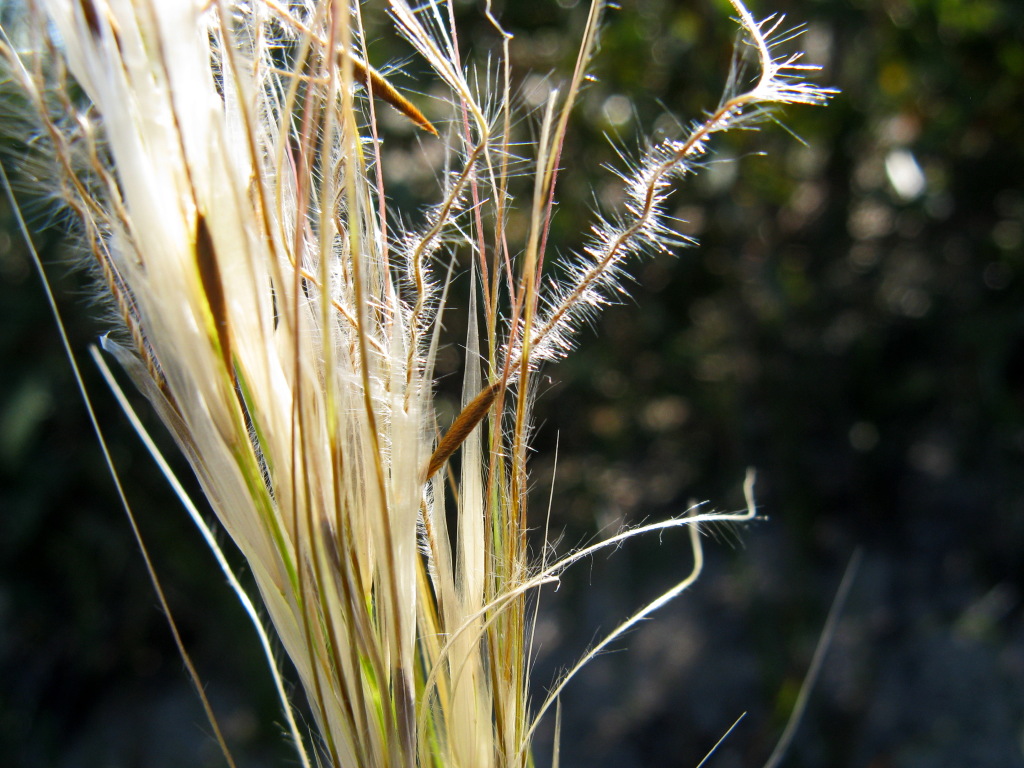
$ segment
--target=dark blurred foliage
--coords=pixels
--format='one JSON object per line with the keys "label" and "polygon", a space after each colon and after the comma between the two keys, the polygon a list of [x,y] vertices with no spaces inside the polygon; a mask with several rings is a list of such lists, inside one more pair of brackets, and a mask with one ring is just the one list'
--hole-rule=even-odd
{"label": "dark blurred foliage", "polygon": [[[737,508],[745,468],[758,469],[757,501],[767,520],[743,529],[710,531],[706,573],[690,592],[585,670],[563,695],[563,766],[695,766],[741,712],[749,713],[708,765],[762,766],[791,710],[846,562],[859,547],[864,561],[786,766],[1024,766],[1024,570],[1024,5],[1014,0],[775,0],[753,6],[755,15],[780,10],[807,27],[800,44],[824,67],[818,81],[843,90],[827,109],[789,108],[763,130],[725,137],[713,162],[673,196],[683,231],[700,239],[700,247],[641,261],[630,301],[603,314],[569,360],[546,371],[534,465],[537,528],[543,528],[548,492],[561,551],[625,524],[677,514],[694,499]],[[0,752],[27,766],[214,764],[218,762],[78,399],[39,285],[15,233],[7,227],[0,252],[3,323],[0,327],[0,505]],[[565,154],[554,240],[563,253],[579,245],[593,206],[615,210],[619,185],[600,165],[638,154],[644,136],[666,134],[718,102],[735,36],[723,0],[634,0],[607,16],[599,58]],[[90,373],[105,426],[179,622],[244,765],[287,764],[265,675],[252,636],[182,513]],[[537,697],[559,668],[691,567],[685,536],[637,542],[581,568],[542,600],[538,629]],[[583,4],[507,1],[503,11],[525,102],[537,92],[536,72],[557,79],[571,69]],[[77,280],[62,275],[58,227],[39,234],[78,351],[100,333]],[[484,51],[494,40],[473,3],[460,5],[466,50]],[[384,59],[405,52],[381,31],[374,45]],[[538,763],[547,764],[551,723],[538,744]]]}

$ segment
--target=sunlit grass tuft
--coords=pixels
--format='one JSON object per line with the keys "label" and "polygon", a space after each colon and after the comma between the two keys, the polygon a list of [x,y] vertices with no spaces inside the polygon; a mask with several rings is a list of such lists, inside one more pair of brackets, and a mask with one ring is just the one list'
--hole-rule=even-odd
{"label": "sunlit grass tuft", "polygon": [[[39,156],[49,163],[54,190],[78,218],[84,243],[120,327],[103,344],[148,397],[190,462],[218,519],[248,560],[267,614],[299,677],[316,726],[309,759],[292,724],[302,761],[341,766],[530,766],[533,731],[577,666],[534,708],[528,700],[531,624],[527,595],[581,559],[638,534],[689,525],[695,561],[692,573],[597,644],[579,665],[691,584],[702,568],[698,524],[751,518],[753,508],[737,514],[696,514],[629,531],[552,563],[531,561],[527,539],[528,449],[535,378],[541,365],[568,354],[581,324],[625,292],[620,278],[630,258],[685,245],[665,217],[664,204],[675,182],[699,170],[716,133],[756,123],[773,105],[824,103],[830,92],[806,82],[800,55],[776,54],[780,18],[757,23],[738,0],[732,2],[760,70],[750,84],[733,72],[720,105],[692,124],[685,139],[657,142],[622,172],[627,202],[615,218],[595,221],[583,252],[553,261],[548,240],[563,147],[595,46],[605,2],[591,4],[573,75],[542,102],[532,144],[515,143],[509,37],[486,8],[501,43],[497,65],[478,78],[467,75],[451,4],[389,2],[395,26],[447,90],[449,114],[432,122],[370,64],[359,5],[338,0],[300,3],[271,0],[42,0],[27,7],[37,35],[24,46],[5,38],[2,54],[37,118]],[[446,149],[434,200],[420,211],[395,211],[387,194],[379,111],[393,108]],[[435,368],[452,269],[460,256],[474,286],[466,311],[461,412],[444,431],[435,414]],[[512,241],[506,224],[514,207],[530,221],[522,240]],[[532,189],[516,200],[513,173],[527,167]]]}

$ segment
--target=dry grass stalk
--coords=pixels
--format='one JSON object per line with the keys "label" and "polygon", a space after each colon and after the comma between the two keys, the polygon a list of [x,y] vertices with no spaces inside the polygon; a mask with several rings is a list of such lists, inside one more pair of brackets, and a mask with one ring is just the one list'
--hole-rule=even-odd
{"label": "dry grass stalk", "polygon": [[[529,159],[533,177],[529,231],[521,244],[507,241],[512,152],[508,38],[487,11],[505,46],[497,74],[480,86],[466,76],[450,4],[389,2],[395,25],[449,91],[452,113],[441,129],[448,147],[447,171],[419,229],[400,233],[384,189],[377,96],[432,134],[438,130],[369,63],[359,6],[346,0],[177,0],[43,0],[29,8],[40,31],[44,11],[57,37],[25,55],[6,40],[2,54],[34,108],[61,197],[80,219],[83,237],[124,331],[106,345],[150,399],[193,466],[217,517],[249,561],[267,612],[298,673],[317,725],[316,760],[335,766],[529,766],[531,735],[564,682],[532,714],[527,701],[530,625],[526,595],[593,551],[645,531],[690,525],[697,560],[693,574],[616,630],[615,636],[689,586],[701,568],[697,523],[752,515],[697,515],[627,532],[551,565],[532,567],[527,549],[527,455],[533,378],[540,364],[564,356],[581,321],[622,292],[618,279],[628,257],[680,244],[662,214],[671,183],[696,169],[715,133],[755,122],[774,104],[822,104],[829,93],[802,80],[809,66],[772,50],[781,19],[757,23],[738,0],[732,1],[761,73],[748,89],[732,78],[722,103],[684,138],[655,144],[624,174],[628,201],[619,220],[596,222],[584,252],[562,264],[566,277],[556,286],[542,279],[561,151],[587,70],[605,3],[593,1],[572,79],[548,97]],[[448,280],[443,266],[458,248],[473,253],[462,412],[444,436],[436,435],[433,373]],[[84,92],[86,107],[70,96],[61,61]]]}

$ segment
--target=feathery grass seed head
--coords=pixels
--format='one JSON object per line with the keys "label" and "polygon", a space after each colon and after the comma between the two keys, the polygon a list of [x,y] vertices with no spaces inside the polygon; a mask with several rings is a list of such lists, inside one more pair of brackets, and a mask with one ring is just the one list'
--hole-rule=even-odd
{"label": "feathery grass seed head", "polygon": [[[690,126],[687,137],[653,142],[621,170],[626,200],[620,212],[596,217],[582,251],[553,262],[548,241],[568,124],[587,75],[605,2],[592,1],[571,80],[537,100],[536,139],[517,139],[508,35],[486,5],[501,48],[481,71],[466,66],[450,2],[389,0],[394,25],[447,93],[449,116],[435,123],[370,60],[359,3],[348,0],[26,0],[30,13],[46,15],[35,52],[19,53],[5,35],[0,53],[35,119],[33,147],[82,230],[85,248],[127,334],[104,344],[151,401],[191,464],[218,519],[245,556],[282,645],[295,666],[317,728],[316,761],[335,766],[529,766],[531,734],[575,668],[531,715],[527,679],[532,649],[527,595],[581,559],[640,533],[690,526],[694,572],[599,643],[584,661],[691,584],[701,567],[698,525],[753,516],[702,514],[626,532],[535,569],[527,547],[527,454],[538,368],[569,353],[581,325],[623,296],[630,259],[692,243],[675,232],[664,208],[676,183],[701,169],[716,133],[753,124],[775,105],[824,103],[832,93],[803,80],[812,67],[776,49],[790,39],[777,16],[757,23],[739,0],[730,0],[760,69],[751,85],[735,69],[719,107]],[[387,195],[380,109],[393,109],[422,131],[421,140],[445,145],[435,198],[418,211],[397,211]],[[470,254],[472,284],[460,411],[446,431],[437,427],[433,376],[451,273],[459,253]],[[522,241],[513,241],[507,225],[514,206],[529,219]],[[525,174],[526,198],[516,194],[515,174]]]}

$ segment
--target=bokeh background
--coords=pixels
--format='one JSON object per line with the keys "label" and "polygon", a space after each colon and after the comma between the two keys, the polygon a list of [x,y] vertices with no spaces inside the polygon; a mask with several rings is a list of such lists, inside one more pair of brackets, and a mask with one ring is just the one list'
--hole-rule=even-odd
{"label": "bokeh background", "polygon": [[[538,529],[552,488],[552,524],[563,551],[622,525],[678,513],[697,499],[722,509],[741,508],[745,469],[756,467],[762,522],[708,536],[706,573],[696,587],[587,668],[563,696],[562,766],[695,766],[739,715],[746,716],[708,765],[762,766],[789,715],[846,564],[858,549],[862,564],[786,766],[1024,767],[1024,5],[1016,0],[777,0],[752,4],[756,15],[778,11],[807,26],[800,43],[823,68],[819,82],[842,89],[828,108],[790,108],[760,132],[729,136],[706,171],[679,187],[672,204],[701,247],[637,262],[631,301],[604,313],[568,360],[546,371],[534,465]],[[0,756],[15,766],[198,766],[220,764],[86,419],[40,288],[4,201],[0,204]],[[578,245],[594,204],[613,210],[621,191],[602,166],[718,103],[736,31],[723,0],[628,0],[607,16],[598,60],[567,150],[554,238],[563,253]],[[197,536],[87,365],[100,413],[175,613],[243,766],[292,765],[255,640]],[[635,543],[583,566],[541,597],[536,692],[620,619],[686,574],[691,562],[684,535]],[[586,8],[573,0],[507,1],[502,15],[511,31],[523,102],[569,71]],[[39,201],[25,198],[77,351],[100,334],[82,278],[68,273],[62,227]],[[465,49],[483,53],[493,41],[475,2],[459,3]],[[383,60],[409,55],[378,20],[373,46]],[[399,204],[425,181],[411,169],[392,186]],[[17,176],[17,142],[6,136],[2,161]],[[550,723],[538,742],[538,764],[548,764]],[[398,84],[422,92],[429,110],[431,85],[408,78]]]}

